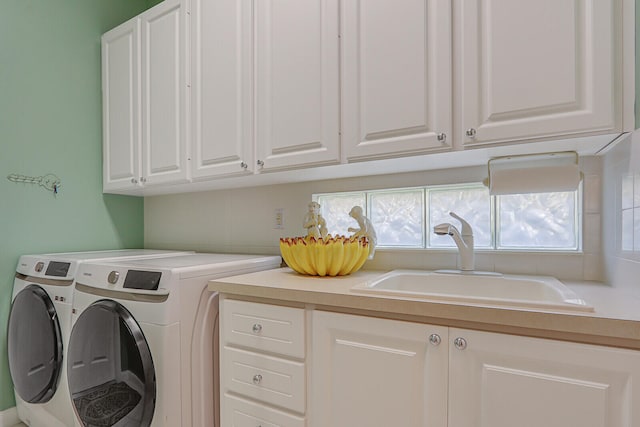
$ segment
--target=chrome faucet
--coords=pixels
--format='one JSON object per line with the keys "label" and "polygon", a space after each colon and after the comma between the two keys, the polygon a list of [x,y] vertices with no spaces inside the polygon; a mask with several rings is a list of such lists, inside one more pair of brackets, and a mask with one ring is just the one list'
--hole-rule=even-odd
{"label": "chrome faucet", "polygon": [[449,215],[461,222],[461,232],[453,225],[449,223],[444,223],[434,226],[434,233],[438,235],[448,235],[452,237],[458,248],[460,256],[460,269],[463,271],[474,271],[474,241],[472,228],[469,223],[453,212],[450,212]]}

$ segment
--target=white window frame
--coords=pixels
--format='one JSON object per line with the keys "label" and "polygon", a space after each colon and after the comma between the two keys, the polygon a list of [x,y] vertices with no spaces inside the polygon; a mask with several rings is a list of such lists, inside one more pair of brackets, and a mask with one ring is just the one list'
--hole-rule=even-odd
{"label": "white window frame", "polygon": [[[431,191],[476,189],[485,188],[482,183],[467,183],[408,187],[384,189],[319,193],[312,195],[312,200],[318,202],[322,205],[321,198],[326,197],[348,195],[361,195],[366,202],[362,207],[367,217],[371,218],[371,196],[377,193],[386,193],[416,191],[422,191],[422,213],[423,217],[422,230],[422,246],[392,246],[379,244],[379,249],[390,250],[413,250],[448,251],[456,249],[452,240],[452,246],[448,247],[440,246],[429,246],[430,242],[427,234],[432,232],[434,224],[430,224],[429,209],[430,198],[428,193]],[[582,253],[582,243],[583,235],[582,220],[583,216],[582,207],[582,183],[577,190],[574,199],[574,215],[573,226],[576,239],[576,246],[560,248],[538,247],[498,247],[499,223],[500,219],[498,205],[500,196],[490,196],[490,246],[475,247],[479,251],[513,252],[574,253]],[[458,226],[458,221],[452,218],[451,223]]]}

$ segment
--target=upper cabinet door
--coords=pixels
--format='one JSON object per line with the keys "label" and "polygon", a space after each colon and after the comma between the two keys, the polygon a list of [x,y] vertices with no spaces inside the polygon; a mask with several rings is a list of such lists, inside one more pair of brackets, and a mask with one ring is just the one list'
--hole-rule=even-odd
{"label": "upper cabinet door", "polygon": [[476,144],[538,138],[586,132],[612,131],[622,126],[615,113],[621,106],[615,87],[616,56],[613,0],[457,0],[455,4],[456,22],[459,22],[456,61],[457,100],[456,109],[456,128],[464,144]]}
{"label": "upper cabinet door", "polygon": [[142,48],[142,99],[143,123],[142,136],[143,180],[147,185],[171,182],[187,181],[186,106],[187,87],[185,78],[187,65],[186,48],[186,12],[184,4],[177,0],[166,0],[140,16]]}
{"label": "upper cabinet door", "polygon": [[450,0],[343,0],[342,5],[342,103],[343,149],[347,159],[351,159],[415,154],[437,149],[450,148],[452,140],[452,9]]}
{"label": "upper cabinet door", "polygon": [[310,164],[338,163],[339,158],[339,67],[338,0],[259,0],[254,2],[256,24],[256,134],[257,158],[262,170],[278,169]]}
{"label": "upper cabinet door", "polygon": [[192,0],[191,20],[192,48],[192,114],[191,177],[196,178],[240,174],[253,171],[255,167],[252,128],[252,18],[251,0]]}
{"label": "upper cabinet door", "polygon": [[103,103],[103,191],[127,188],[134,188],[138,185],[140,172],[140,110],[139,87],[139,33],[138,20],[134,19],[104,34],[102,38],[102,81]]}

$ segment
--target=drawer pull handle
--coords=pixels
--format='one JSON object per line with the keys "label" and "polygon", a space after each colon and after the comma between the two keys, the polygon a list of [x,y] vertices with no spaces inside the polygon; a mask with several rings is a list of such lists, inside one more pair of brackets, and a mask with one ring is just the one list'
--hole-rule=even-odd
{"label": "drawer pull handle", "polygon": [[262,375],[258,374],[257,374],[253,376],[253,382],[255,385],[259,385],[261,383],[262,379]]}
{"label": "drawer pull handle", "polygon": [[255,334],[259,334],[262,330],[262,325],[258,324],[254,324],[252,328],[253,333]]}

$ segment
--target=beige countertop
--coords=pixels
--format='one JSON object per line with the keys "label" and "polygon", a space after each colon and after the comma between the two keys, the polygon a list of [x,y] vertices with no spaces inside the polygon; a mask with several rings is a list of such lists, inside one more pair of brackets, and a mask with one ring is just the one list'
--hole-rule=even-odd
{"label": "beige countertop", "polygon": [[640,297],[596,282],[563,282],[574,292],[594,307],[594,312],[577,312],[513,308],[464,303],[454,303],[431,300],[357,293],[350,290],[354,285],[374,279],[385,273],[381,271],[361,271],[349,276],[335,277],[312,277],[300,275],[287,268],[282,268],[209,281],[209,290],[219,292],[233,298],[341,312],[456,327],[613,346],[640,349]]}

